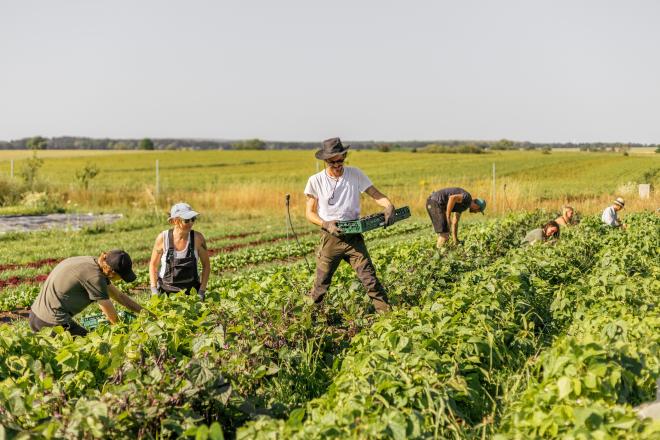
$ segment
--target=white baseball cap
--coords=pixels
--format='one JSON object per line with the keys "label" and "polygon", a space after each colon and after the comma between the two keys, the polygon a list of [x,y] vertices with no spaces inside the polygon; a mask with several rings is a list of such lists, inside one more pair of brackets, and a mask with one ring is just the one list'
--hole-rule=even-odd
{"label": "white baseball cap", "polygon": [[167,219],[170,221],[176,218],[180,218],[185,220],[190,219],[199,215],[199,213],[193,210],[190,205],[186,203],[181,202],[172,206],[170,213],[170,217]]}

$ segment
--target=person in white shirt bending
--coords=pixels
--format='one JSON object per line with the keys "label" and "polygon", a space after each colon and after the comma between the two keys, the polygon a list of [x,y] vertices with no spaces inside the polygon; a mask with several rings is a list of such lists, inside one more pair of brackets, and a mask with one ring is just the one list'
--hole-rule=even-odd
{"label": "person in white shirt bending", "polygon": [[322,234],[320,246],[316,260],[316,275],[314,285],[310,293],[311,298],[318,304],[322,301],[329,288],[333,276],[341,261],[346,261],[352,266],[367,292],[377,312],[382,313],[390,310],[386,293],[376,275],[376,271],[368,252],[362,234],[343,234],[337,225],[338,221],[357,220],[360,216],[360,194],[365,192],[384,208],[385,225],[391,225],[394,220],[394,206],[388,198],[374,187],[369,178],[359,168],[343,166],[350,146],[343,147],[340,138],[332,138],[324,141],[321,149],[316,152],[316,158],[325,161],[326,166],[324,170],[311,176],[308,181],[304,191],[307,198],[306,207],[306,218],[312,223],[321,227]]}
{"label": "person in white shirt bending", "polygon": [[620,197],[618,197],[611,206],[607,207],[603,212],[601,218],[604,224],[613,227],[619,227],[626,228],[626,225],[619,221],[617,213],[624,208],[625,204],[624,199]]}

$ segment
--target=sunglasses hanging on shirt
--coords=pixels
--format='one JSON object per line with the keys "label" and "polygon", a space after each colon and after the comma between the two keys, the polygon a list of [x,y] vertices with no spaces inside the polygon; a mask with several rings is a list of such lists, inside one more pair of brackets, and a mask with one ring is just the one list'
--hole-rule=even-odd
{"label": "sunglasses hanging on shirt", "polygon": [[[334,178],[334,183],[331,196],[328,198],[327,202],[329,206],[333,206],[336,202],[337,201],[334,201],[335,196],[335,192],[339,181],[339,178],[335,179]],[[330,179],[328,180],[333,180],[327,174],[326,172],[326,178]]]}

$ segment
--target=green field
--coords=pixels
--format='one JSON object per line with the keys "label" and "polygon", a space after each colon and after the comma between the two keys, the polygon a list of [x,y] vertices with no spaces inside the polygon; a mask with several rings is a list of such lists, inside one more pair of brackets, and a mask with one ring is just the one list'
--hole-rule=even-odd
{"label": "green field", "polygon": [[[374,315],[367,297],[348,265],[342,265],[320,310],[313,308],[303,295],[313,279],[292,244],[272,233],[244,237],[208,227],[218,245],[248,245],[213,255],[207,302],[201,303],[194,297],[149,298],[140,291],[147,281],[146,267],[140,267],[136,283],[119,287],[132,293],[156,315],[141,314],[135,322],[110,327],[102,326],[85,338],[72,339],[68,334],[31,333],[25,322],[0,325],[0,433],[11,438],[126,438],[265,439],[390,438],[511,439],[548,438],[655,439],[660,433],[660,423],[636,419],[632,406],[653,399],[660,372],[660,315],[658,311],[660,218],[653,213],[630,214],[626,231],[605,228],[596,217],[586,216],[580,225],[564,232],[557,245],[518,246],[524,233],[548,217],[540,211],[465,225],[463,246],[436,251],[427,224],[410,222],[366,234],[372,256],[394,309],[383,316]],[[24,286],[3,293],[4,307],[28,304],[38,287]],[[313,251],[317,234],[301,236],[304,253]],[[115,230],[138,242],[140,225],[133,223],[136,232]]]}
{"label": "green field", "polygon": [[[0,234],[0,311],[17,311],[32,304],[45,277],[59,260],[74,255],[92,255],[121,246],[133,256],[138,280],[119,286],[155,313],[130,323],[100,328],[85,338],[72,339],[68,334],[32,333],[23,319],[0,325],[0,438],[124,438],[267,439],[386,438],[517,439],[540,438],[660,438],[660,423],[637,419],[632,407],[653,399],[660,372],[660,321],[657,294],[660,288],[660,218],[654,211],[659,197],[640,201],[632,184],[659,177],[660,161],[652,154],[634,154],[509,152],[479,155],[351,152],[350,165],[360,166],[397,205],[411,205],[413,218],[365,235],[375,265],[393,306],[393,312],[377,316],[349,266],[341,266],[320,310],[312,307],[305,295],[314,279],[302,257],[313,259],[319,232],[303,219],[302,188],[317,166],[310,151],[194,152],[45,152],[37,188],[69,212],[110,211],[126,214],[112,225],[96,225],[79,230]],[[178,200],[186,200],[204,214],[194,226],[208,238],[212,271],[205,303],[194,297],[149,298],[147,263],[156,234],[167,228],[165,211]],[[445,185],[461,185],[491,202],[487,216],[466,215],[460,232],[463,245],[439,250],[422,204],[431,191]],[[525,232],[546,222],[566,201],[574,205],[583,219],[579,226],[563,231],[557,245],[519,247]],[[604,228],[596,214],[616,195],[625,196],[627,231]],[[75,172],[91,162],[102,170],[85,191],[75,179]],[[293,221],[301,237],[298,245],[285,225],[284,194],[292,193]],[[490,200],[492,163],[497,169],[496,202]],[[4,178],[10,156],[21,169],[15,152],[7,152],[0,164]],[[160,197],[155,196],[155,159],[160,161]],[[372,202],[362,205],[365,213],[378,210]],[[84,316],[99,312],[95,305],[82,312]],[[20,212],[24,205],[3,208]]]}
{"label": "green field", "polygon": [[[38,176],[42,188],[52,194],[57,204],[71,211],[82,210],[144,211],[165,210],[173,201],[188,200],[202,211],[261,215],[281,211],[284,193],[291,193],[294,215],[300,215],[304,199],[302,192],[307,178],[323,165],[314,159],[312,151],[207,151],[109,152],[43,152],[44,162]],[[660,171],[660,155],[639,153],[628,156],[610,153],[554,152],[548,155],[537,152],[501,152],[481,155],[429,154],[405,152],[356,151],[349,153],[348,164],[362,168],[377,186],[390,196],[396,205],[411,205],[417,213],[423,213],[424,200],[433,190],[450,185],[462,186],[492,202],[492,166],[496,168],[496,199],[488,213],[496,213],[533,209],[540,206],[553,209],[568,201],[584,212],[597,212],[616,194],[635,199],[636,190],[626,184],[642,183],[650,178],[657,181]],[[101,172],[90,182],[88,190],[82,189],[74,174],[89,164],[94,164]],[[17,158],[17,152],[0,152],[0,174],[6,179],[9,173],[9,159],[15,159],[16,176],[26,160]],[[652,202],[630,203],[631,210],[651,208],[658,202],[656,197]],[[159,198],[155,193],[155,161],[159,160],[160,176]],[[367,203],[367,210],[375,207]]]}

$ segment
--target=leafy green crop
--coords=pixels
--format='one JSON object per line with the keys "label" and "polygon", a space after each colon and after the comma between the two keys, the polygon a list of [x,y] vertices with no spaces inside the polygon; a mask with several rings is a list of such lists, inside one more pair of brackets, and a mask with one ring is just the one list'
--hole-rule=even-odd
{"label": "leafy green crop", "polygon": [[[73,338],[60,331],[32,334],[26,325],[0,325],[0,426],[9,437],[88,438],[325,438],[496,438],[656,436],[656,425],[635,419],[630,406],[651,399],[660,370],[657,305],[658,279],[658,218],[648,214],[631,217],[629,231],[604,230],[596,219],[588,218],[578,227],[565,232],[558,244],[518,248],[521,235],[544,218],[542,212],[507,217],[493,222],[466,225],[462,232],[466,242],[460,247],[435,250],[433,233],[412,224],[367,234],[372,255],[395,310],[382,316],[373,314],[369,300],[349,266],[340,266],[324,304],[314,308],[304,296],[313,279],[300,261],[285,265],[261,265],[287,257],[289,243],[237,251],[236,270],[211,278],[205,304],[183,294],[144,300],[155,316],[142,313],[133,323],[102,327],[85,338]],[[223,254],[213,263],[216,272],[231,268],[230,254]],[[316,238],[305,239],[303,245],[311,249]]]}

